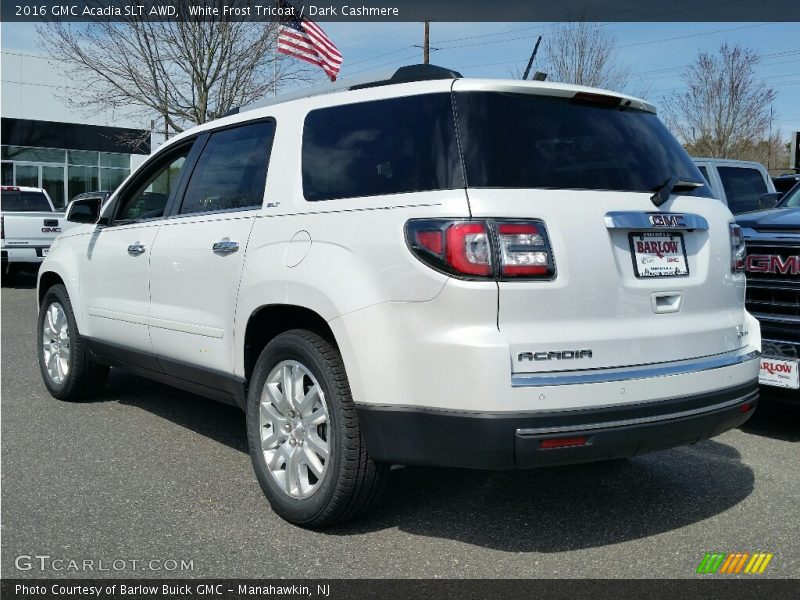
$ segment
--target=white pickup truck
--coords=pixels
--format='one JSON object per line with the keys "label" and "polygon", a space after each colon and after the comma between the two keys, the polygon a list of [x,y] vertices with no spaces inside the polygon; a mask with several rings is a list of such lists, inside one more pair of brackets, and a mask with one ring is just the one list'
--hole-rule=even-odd
{"label": "white pickup truck", "polygon": [[64,218],[64,213],[56,211],[46,191],[40,188],[12,186],[1,186],[0,225],[2,242],[2,267],[5,274],[11,267],[22,268],[31,265],[37,265],[44,260],[54,239],[68,226]]}

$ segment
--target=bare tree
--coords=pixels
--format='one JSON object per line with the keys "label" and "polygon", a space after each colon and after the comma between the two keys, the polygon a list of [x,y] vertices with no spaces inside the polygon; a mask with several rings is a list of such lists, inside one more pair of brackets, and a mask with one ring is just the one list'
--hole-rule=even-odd
{"label": "bare tree", "polygon": [[701,52],[695,62],[687,68],[683,75],[686,90],[675,94],[665,102],[665,114],[668,125],[694,154],[709,157],[742,159],[750,157],[758,146],[770,147],[770,130],[775,116],[771,108],[776,95],[775,91],[756,79],[755,72],[759,57],[752,51],[742,47],[723,44],[716,55]]}
{"label": "bare tree", "polygon": [[149,121],[154,118],[167,135],[215,118],[235,107],[251,103],[292,83],[312,79],[313,75],[296,61],[275,52],[278,24],[274,22],[237,22],[189,15],[187,3],[178,3],[182,13],[176,21],[152,21],[144,17],[129,17],[116,22],[97,21],[77,27],[59,22],[40,25],[38,31],[41,45],[80,88],[63,94],[65,101],[83,112],[112,109]]}
{"label": "bare tree", "polygon": [[585,21],[577,21],[563,24],[557,27],[553,33],[544,37],[544,60],[543,71],[547,72],[549,80],[621,91],[628,87],[631,77],[631,68],[620,61],[615,38],[601,24]]}

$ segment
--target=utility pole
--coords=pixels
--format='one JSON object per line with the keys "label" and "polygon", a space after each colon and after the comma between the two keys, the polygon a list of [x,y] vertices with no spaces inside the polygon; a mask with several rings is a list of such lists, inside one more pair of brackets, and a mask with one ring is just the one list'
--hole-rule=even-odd
{"label": "utility pole", "polygon": [[424,21],[424,30],[423,53],[423,64],[429,64],[430,44],[430,32],[429,21]]}
{"label": "utility pole", "polygon": [[542,38],[541,34],[537,40],[523,75],[522,79],[527,80],[529,74],[534,60],[538,50]]}

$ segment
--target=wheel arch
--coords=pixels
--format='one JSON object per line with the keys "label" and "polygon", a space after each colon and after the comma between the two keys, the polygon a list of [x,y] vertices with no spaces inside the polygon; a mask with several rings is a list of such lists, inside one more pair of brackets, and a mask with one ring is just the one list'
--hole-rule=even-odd
{"label": "wheel arch", "polygon": [[38,305],[41,305],[43,299],[47,291],[52,287],[59,284],[66,286],[66,285],[62,277],[57,273],[53,271],[40,272],[38,281],[37,292]]}
{"label": "wheel arch", "polygon": [[244,333],[242,345],[244,378],[249,381],[256,362],[264,347],[279,334],[294,329],[306,329],[316,333],[334,345],[338,347],[337,341],[329,324],[319,313],[307,307],[290,304],[267,304],[259,307],[252,311],[248,318]]}

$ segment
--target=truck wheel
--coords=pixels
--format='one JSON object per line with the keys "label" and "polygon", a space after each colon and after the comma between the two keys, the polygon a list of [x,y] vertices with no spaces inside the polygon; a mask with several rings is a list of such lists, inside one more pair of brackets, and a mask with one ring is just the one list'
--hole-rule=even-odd
{"label": "truck wheel", "polygon": [[352,519],[370,509],[378,499],[385,483],[388,466],[371,459],[366,452],[343,363],[336,347],[315,333],[297,329],[278,335],[263,350],[255,366],[248,394],[247,425],[250,454],[259,483],[274,511],[288,521],[306,527],[322,527]]}
{"label": "truck wheel", "polygon": [[74,401],[99,392],[107,379],[110,367],[97,364],[92,360],[84,339],[79,333],[67,291],[65,287],[59,284],[48,289],[40,306],[38,325],[38,360],[43,380],[51,395],[62,400]]}

